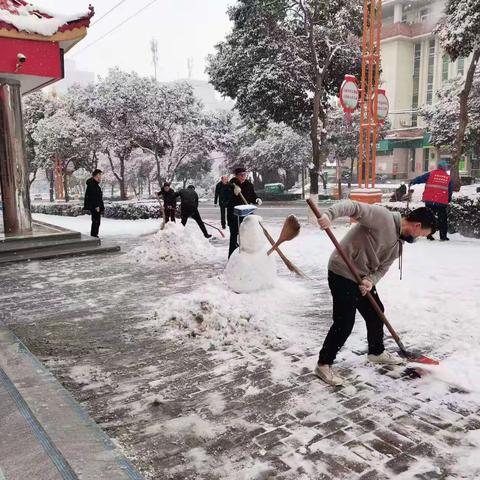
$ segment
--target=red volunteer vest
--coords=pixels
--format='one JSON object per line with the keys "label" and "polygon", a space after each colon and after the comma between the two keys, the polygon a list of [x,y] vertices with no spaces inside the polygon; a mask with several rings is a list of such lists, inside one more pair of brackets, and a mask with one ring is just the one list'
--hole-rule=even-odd
{"label": "red volunteer vest", "polygon": [[443,204],[449,204],[449,189],[450,177],[444,170],[438,169],[431,172],[424,191],[423,197],[423,201],[436,203]]}

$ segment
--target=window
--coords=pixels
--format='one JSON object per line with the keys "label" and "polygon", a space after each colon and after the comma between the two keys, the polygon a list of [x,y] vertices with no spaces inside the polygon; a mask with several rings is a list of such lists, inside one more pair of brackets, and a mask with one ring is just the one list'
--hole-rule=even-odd
{"label": "window", "polygon": [[445,54],[444,54],[442,58],[442,80],[443,82],[448,81],[449,77],[449,56]]}
{"label": "window", "polygon": [[424,8],[420,10],[420,22],[426,22],[429,20],[430,16],[430,8]]}
{"label": "window", "polygon": [[413,172],[415,172],[415,148],[411,148],[410,151],[410,170]]}
{"label": "window", "polygon": [[419,95],[419,83],[420,71],[421,49],[421,43],[416,43],[414,49],[414,59],[413,80],[412,103],[412,126],[417,126],[417,115],[416,111],[418,107]]}
{"label": "window", "polygon": [[424,159],[423,171],[426,172],[429,170],[429,154],[430,150],[428,148],[424,148],[423,153],[423,161]]}
{"label": "window", "polygon": [[459,57],[457,61],[457,74],[462,76],[464,75],[465,65],[465,57]]}
{"label": "window", "polygon": [[427,79],[427,93],[426,104],[432,104],[433,94],[434,71],[435,53],[435,39],[431,39],[429,42],[428,70]]}

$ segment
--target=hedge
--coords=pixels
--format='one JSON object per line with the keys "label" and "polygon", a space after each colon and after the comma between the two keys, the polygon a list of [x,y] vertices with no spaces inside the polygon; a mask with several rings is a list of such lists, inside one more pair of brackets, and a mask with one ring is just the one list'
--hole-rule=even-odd
{"label": "hedge", "polygon": [[[466,237],[476,238],[480,238],[480,197],[473,198],[469,197],[458,197],[453,199],[449,206],[448,215],[449,233],[459,233]],[[385,206],[391,210],[399,212],[403,214],[406,213],[406,206],[402,207],[385,204]]]}
{"label": "hedge", "polygon": [[[160,218],[162,214],[161,208],[158,203],[143,203],[121,202],[105,203],[105,208],[104,217],[106,218],[134,220],[139,219]],[[33,213],[37,213],[64,216],[70,216],[74,217],[88,213],[84,211],[81,204],[69,203],[34,203],[31,208]]]}

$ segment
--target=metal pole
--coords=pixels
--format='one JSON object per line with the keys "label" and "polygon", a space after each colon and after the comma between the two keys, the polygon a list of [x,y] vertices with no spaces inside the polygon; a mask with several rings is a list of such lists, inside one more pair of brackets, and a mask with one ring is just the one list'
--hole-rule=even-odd
{"label": "metal pole", "polygon": [[363,175],[364,154],[365,140],[365,133],[364,129],[365,119],[366,79],[367,47],[368,23],[368,0],[364,0],[364,13],[363,24],[362,47],[362,64],[361,73],[360,96],[361,115],[360,116],[359,144],[358,167],[358,179],[357,177],[358,186],[362,187]]}
{"label": "metal pole", "polygon": [[20,82],[13,80],[0,78],[0,182],[2,194],[4,228],[5,234],[30,234],[32,230],[29,189],[29,175],[25,152],[23,120],[21,106],[21,99]]}

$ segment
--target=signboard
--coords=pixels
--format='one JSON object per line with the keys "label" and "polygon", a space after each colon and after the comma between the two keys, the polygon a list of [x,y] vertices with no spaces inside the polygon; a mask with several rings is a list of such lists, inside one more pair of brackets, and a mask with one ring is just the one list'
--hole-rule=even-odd
{"label": "signboard", "polygon": [[341,105],[345,113],[353,113],[357,107],[359,102],[359,90],[356,78],[351,75],[345,75],[345,78],[341,86],[339,96]]}
{"label": "signboard", "polygon": [[[377,93],[378,98],[377,113],[378,123],[384,123],[388,115],[389,111],[389,102],[384,90],[379,89]],[[374,113],[374,98],[372,98],[372,103],[371,108]]]}

